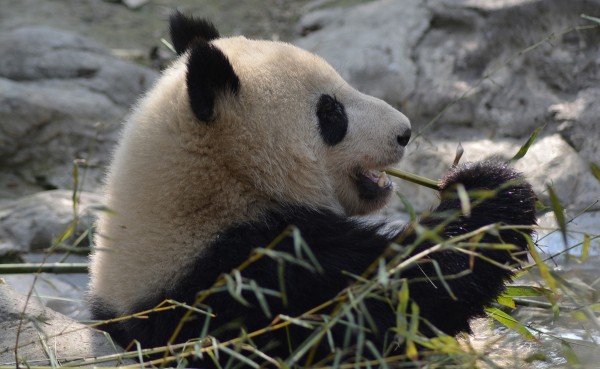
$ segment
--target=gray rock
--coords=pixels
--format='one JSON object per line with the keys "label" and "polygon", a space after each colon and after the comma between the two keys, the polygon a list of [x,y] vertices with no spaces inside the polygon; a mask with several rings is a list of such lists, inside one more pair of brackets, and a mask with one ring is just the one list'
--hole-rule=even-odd
{"label": "gray rock", "polygon": [[0,76],[16,81],[67,80],[77,86],[85,87],[91,91],[105,96],[118,106],[127,108],[136,100],[140,93],[149,87],[157,77],[157,73],[149,69],[113,57],[108,50],[91,39],[69,32],[46,27],[24,27],[5,33],[0,39],[0,48],[3,52],[3,57],[0,61]]}
{"label": "gray rock", "polygon": [[[87,274],[60,274],[42,273],[36,278],[35,274],[11,274],[3,275],[8,284],[18,292],[25,295],[33,288],[37,299],[45,306],[57,312],[76,320],[89,320],[91,316],[86,299],[88,278]],[[80,256],[78,262],[87,262],[86,257]]]}
{"label": "gray rock", "polygon": [[[0,255],[10,252],[27,252],[32,250],[49,248],[57,238],[67,230],[74,220],[74,214],[72,197],[73,192],[65,190],[52,190],[38,193],[5,203],[0,208]],[[80,236],[82,232],[90,230],[96,209],[101,202],[101,196],[92,193],[83,192],[79,194],[79,203],[77,207],[78,221],[73,233],[65,242],[68,244]],[[79,244],[83,246],[87,245],[87,237]]]}
{"label": "gray rock", "polygon": [[118,129],[117,120],[124,114],[124,110],[113,104],[107,97],[72,83],[60,81],[49,81],[20,83],[0,78],[0,120],[4,123],[0,127],[0,165],[6,169],[2,169],[19,179],[12,190],[17,193],[33,185],[39,189],[60,188],[72,188],[74,183],[73,160],[81,158],[87,159],[88,173],[86,183],[89,189],[98,188],[103,172],[100,168],[104,165],[115,142]]}
{"label": "gray rock", "polygon": [[600,198],[600,182],[592,176],[587,161],[562,139],[559,134],[555,134],[541,139],[532,146],[525,157],[517,163],[516,167],[526,173],[538,195],[545,204],[549,204],[547,186],[552,185],[561,203],[564,207],[573,211],[583,210],[593,204],[593,209],[600,209],[598,202]]}
{"label": "gray rock", "polygon": [[[597,201],[600,197],[600,182],[592,176],[587,162],[557,134],[540,138],[530,147],[525,157],[515,163],[515,168],[525,174],[541,201],[549,206],[547,186],[552,185],[563,206],[572,211],[582,210],[595,204],[591,209],[600,209]],[[441,178],[450,167],[454,159],[457,143],[456,139],[442,139],[426,140],[418,139],[409,146],[405,159],[400,164],[398,168],[433,179]],[[469,137],[463,132],[460,137],[467,140],[461,142],[465,152],[460,162],[490,159],[507,160],[514,156],[525,141],[510,138],[494,139],[486,139],[479,136]],[[410,200],[415,209],[423,212],[437,202],[437,193],[427,188],[402,181],[397,181],[399,191]],[[393,208],[402,208],[401,203],[394,203]]]}
{"label": "gray rock", "polygon": [[[88,274],[80,273],[67,273],[63,274],[45,273],[41,273],[38,275],[32,273],[30,274],[4,274],[2,276],[11,287],[17,292],[23,295],[27,295],[33,289],[36,297],[41,303],[55,311],[67,316],[78,321],[91,319],[91,314],[88,308],[87,299],[87,293],[89,278]],[[82,255],[68,254],[55,252],[49,255],[46,253],[30,253],[22,255],[24,263],[86,263],[88,259],[87,255]]]}
{"label": "gray rock", "polygon": [[413,49],[428,28],[428,13],[423,2],[419,0],[396,1],[392,0],[379,0],[354,7],[326,9],[307,14],[300,22],[300,32],[306,34],[304,38],[297,39],[294,43],[301,47],[321,55],[347,80],[364,92],[382,98],[395,105],[402,105],[416,88],[417,80],[417,69],[412,59]]}
{"label": "gray rock", "polygon": [[[409,116],[420,139],[414,139],[400,168],[432,178],[439,178],[451,165],[458,141],[462,142],[467,152],[463,160],[473,161],[495,156],[505,159],[511,158],[535,129],[547,124],[538,142],[516,166],[529,176],[542,200],[547,200],[546,185],[552,184],[564,205],[572,209],[582,209],[599,199],[599,182],[590,175],[589,162],[600,163],[600,127],[598,123],[600,92],[600,59],[597,46],[600,42],[600,34],[593,30],[572,30],[575,26],[590,23],[580,17],[581,13],[600,14],[600,0],[566,2],[562,0],[467,0],[395,1],[379,0],[348,8],[311,11],[302,18],[298,31],[302,36],[294,42],[317,53],[332,63],[349,82],[361,91],[378,96],[397,106]],[[418,210],[427,210],[436,200],[436,192],[401,181],[399,189]],[[391,209],[402,207],[396,202]]]}
{"label": "gray rock", "polygon": [[[459,105],[469,104],[473,112],[472,119],[463,122],[476,128],[490,130],[500,135],[515,137],[526,136],[548,121],[548,107],[555,103],[576,96],[579,90],[597,84],[600,80],[597,70],[598,62],[596,47],[600,39],[596,31],[574,31],[575,26],[590,23],[580,18],[581,13],[597,14],[600,9],[600,2],[596,1],[513,1],[511,5],[494,9],[473,7],[478,15],[470,25],[469,36],[456,45],[461,50],[453,53],[456,57],[454,79],[468,85],[477,94]],[[432,9],[437,9],[433,21],[448,19],[446,12],[456,9],[456,2],[444,1],[448,7],[437,7],[432,3]],[[440,27],[441,39],[454,31],[450,25]],[[556,125],[549,125],[545,131],[556,132]],[[478,86],[477,82],[490,75],[486,81]]]}
{"label": "gray rock", "polygon": [[[464,0],[398,1],[379,0],[351,8],[323,10],[307,14],[301,22],[301,32],[305,35],[294,43],[314,51],[332,63],[349,82],[360,90],[378,96],[401,108],[412,119],[416,132],[434,118],[436,123],[428,127],[428,132],[446,130],[448,125],[478,128],[495,137],[521,137],[547,122],[549,107],[562,101],[573,101],[580,90],[600,83],[597,48],[600,37],[594,30],[582,30],[563,33],[566,28],[590,23],[580,18],[580,13],[599,14],[600,1],[529,0],[493,1]],[[526,49],[546,38],[548,42],[542,42],[530,51]],[[552,132],[557,131],[554,126],[547,129]]]}
{"label": "gray rock", "polygon": [[[24,312],[23,320],[18,339],[18,357],[21,364],[36,365],[64,364],[78,362],[85,358],[92,359],[101,356],[121,353],[122,349],[114,344],[103,334],[49,309],[39,304],[33,296],[26,304],[26,298],[11,290],[4,280],[0,279],[0,342],[0,366],[10,366],[15,365],[15,345],[22,312]],[[102,363],[92,363],[96,366],[110,366],[135,363],[130,360],[124,362],[112,361]],[[92,362],[87,365],[91,366]]]}
{"label": "gray rock", "polygon": [[[559,131],[561,135],[581,156],[585,160],[600,165],[600,106],[598,103],[600,100],[600,88],[589,88],[579,92],[574,100],[553,105],[549,109],[551,114],[556,121],[560,123],[559,127]],[[598,57],[600,60],[600,53]]]}
{"label": "gray rock", "polygon": [[156,72],[118,59],[110,55],[108,51],[93,41],[72,33],[44,27],[26,27],[3,33],[0,37],[0,51],[3,56],[0,60],[0,164],[6,174],[11,174],[11,179],[1,190],[2,194],[16,196],[29,193],[34,189],[73,188],[73,159],[85,159],[86,175],[85,187],[93,190],[100,185],[106,164],[118,135],[119,123],[139,94],[149,87],[156,77]]}

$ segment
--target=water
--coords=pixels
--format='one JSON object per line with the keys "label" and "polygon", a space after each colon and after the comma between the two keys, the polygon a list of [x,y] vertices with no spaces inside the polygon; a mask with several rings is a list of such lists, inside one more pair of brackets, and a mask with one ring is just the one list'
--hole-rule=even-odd
{"label": "water", "polygon": [[[600,297],[600,238],[594,238],[600,236],[600,212],[591,212],[579,216],[568,224],[568,232],[566,245],[561,231],[555,231],[557,227],[552,212],[539,219],[539,226],[549,228],[539,232],[538,243],[540,256],[545,260],[552,274],[558,281],[558,303],[561,309],[556,316],[551,308],[521,307],[511,313],[517,320],[527,326],[536,339],[530,342],[513,331],[497,324],[491,329],[488,319],[473,322],[474,333],[469,339],[477,343],[482,350],[487,346],[494,363],[503,368],[547,369],[552,368],[579,368],[600,369]],[[547,286],[540,274],[539,269],[535,268],[516,280],[515,284]],[[583,258],[582,236],[586,233],[590,235],[591,240],[587,259]],[[549,302],[544,298],[531,298],[541,302]],[[537,358],[543,360],[531,360]]]}

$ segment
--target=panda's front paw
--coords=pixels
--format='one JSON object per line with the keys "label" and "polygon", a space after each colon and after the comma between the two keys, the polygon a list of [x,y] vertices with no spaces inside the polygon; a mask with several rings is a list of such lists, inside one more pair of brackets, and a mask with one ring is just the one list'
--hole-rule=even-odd
{"label": "panda's front paw", "polygon": [[[459,209],[461,205],[457,190],[458,184],[463,185],[468,194],[472,207],[469,219],[482,225],[496,223],[531,226],[536,224],[535,209],[536,196],[531,186],[522,175],[507,164],[496,161],[483,161],[479,162],[462,164],[450,170],[440,182],[440,187],[442,202],[439,207],[447,209]],[[524,233],[533,233],[529,230],[524,230]]]}

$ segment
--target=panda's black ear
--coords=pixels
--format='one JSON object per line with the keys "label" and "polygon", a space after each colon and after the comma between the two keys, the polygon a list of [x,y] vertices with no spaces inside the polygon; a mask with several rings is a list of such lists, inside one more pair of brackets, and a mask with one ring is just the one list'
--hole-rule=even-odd
{"label": "panda's black ear", "polygon": [[219,38],[220,36],[218,31],[212,23],[206,20],[184,15],[184,14],[176,10],[170,17],[170,34],[173,45],[178,55],[183,54],[190,46],[194,40],[203,40],[206,42]]}
{"label": "panda's black ear", "polygon": [[214,108],[216,97],[221,94],[226,94],[237,95],[240,87],[240,82],[230,62],[223,52],[213,44],[202,41],[197,41],[192,44],[188,61],[186,81],[190,105],[193,112],[199,120],[208,123],[215,121]]}

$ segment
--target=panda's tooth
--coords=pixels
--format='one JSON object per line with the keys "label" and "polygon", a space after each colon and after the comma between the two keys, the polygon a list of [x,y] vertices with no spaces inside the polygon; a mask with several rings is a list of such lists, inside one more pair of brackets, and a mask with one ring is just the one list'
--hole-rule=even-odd
{"label": "panda's tooth", "polygon": [[377,185],[381,188],[385,187],[386,184],[388,179],[387,180],[387,176],[385,172],[381,172],[379,175],[377,183]]}

